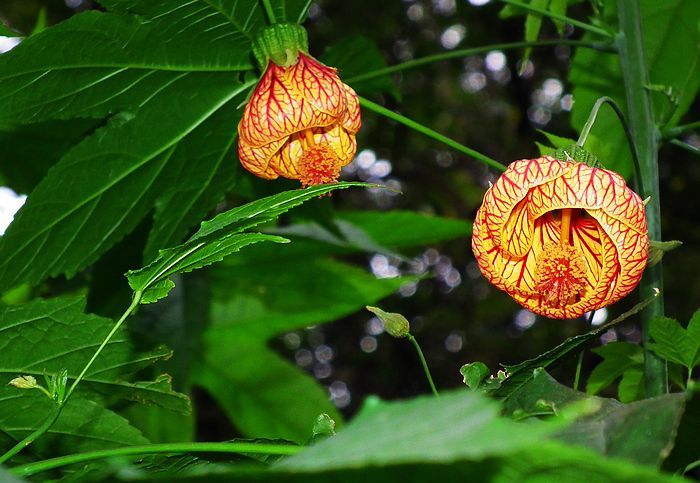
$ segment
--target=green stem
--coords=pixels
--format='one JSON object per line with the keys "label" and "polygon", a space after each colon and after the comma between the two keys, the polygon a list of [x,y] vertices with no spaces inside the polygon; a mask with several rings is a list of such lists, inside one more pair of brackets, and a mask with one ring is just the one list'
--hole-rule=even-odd
{"label": "green stem", "polygon": [[[582,370],[582,365],[584,356],[585,348],[579,353],[577,364],[574,382],[573,387],[574,391],[577,391],[579,386],[581,370]],[[587,332],[591,330],[592,326],[593,318],[595,313],[594,309],[590,314],[586,324],[587,328]]]}
{"label": "green stem", "polygon": [[62,410],[79,383],[84,377],[94,362],[126,319],[135,309],[138,305],[141,299],[141,291],[136,291],[133,296],[131,304],[114,326],[77,377],[64,397],[56,402],[54,409],[41,426],[0,457],[0,464],[8,460],[37,439],[51,428],[60,415]]}
{"label": "green stem", "polygon": [[700,128],[700,121],[696,121],[694,122],[677,126],[673,128],[664,131],[662,137],[664,139],[670,139],[675,138],[689,131],[692,131]]}
{"label": "green stem", "polygon": [[691,153],[696,155],[700,155],[700,149],[687,143],[677,139],[671,139],[669,142],[674,145],[679,147]]}
{"label": "green stem", "polygon": [[573,25],[587,31],[609,38],[614,37],[611,33],[601,28],[577,20],[563,15],[557,14],[548,10],[539,8],[516,0],[500,0],[504,3],[509,4],[522,9],[556,20]]}
{"label": "green stem", "polygon": [[570,40],[554,40],[552,41],[526,41],[509,43],[495,44],[446,52],[410,60],[405,62],[357,75],[343,80],[348,83],[355,83],[405,70],[419,67],[441,61],[476,55],[496,50],[507,50],[523,48],[540,47],[546,47],[564,45],[582,47],[587,47],[598,50],[616,52],[615,48],[598,43]]}
{"label": "green stem", "polygon": [[75,454],[49,459],[11,468],[11,472],[20,476],[29,476],[41,472],[65,466],[83,462],[119,456],[126,456],[165,453],[193,453],[197,452],[220,453],[247,453],[258,454],[291,455],[299,453],[305,447],[292,445],[264,444],[241,442],[233,442],[211,443],[205,442],[203,443],[170,443],[135,446],[129,446],[107,450],[101,450]]}
{"label": "green stem", "polygon": [[41,426],[39,426],[36,430],[19,442],[4,454],[0,458],[0,465],[4,463],[28,446],[47,431],[48,431],[58,418],[62,409],[62,404],[56,403],[51,413]]}
{"label": "green stem", "polygon": [[140,302],[142,294],[139,290],[133,294],[133,295],[131,304],[116,323],[100,345],[71,386],[64,399],[61,403],[64,404],[70,397],[87,372],[114,335],[119,329],[128,316],[132,314]]}
{"label": "green stem", "polygon": [[420,346],[418,342],[413,335],[409,333],[407,337],[412,344],[415,348],[419,356],[425,374],[431,388],[433,394],[437,397],[439,397],[439,394],[433,381],[433,379],[425,358]]}
{"label": "green stem", "polygon": [[304,6],[300,12],[297,21],[298,24],[301,24],[306,16],[313,0],[307,0],[306,4]]}
{"label": "green stem", "polygon": [[[659,183],[658,176],[658,157],[657,134],[650,95],[645,86],[649,85],[649,75],[645,61],[645,54],[642,36],[641,17],[638,0],[631,0],[617,3],[620,32],[617,38],[621,70],[626,93],[631,132],[641,164],[643,197],[652,197],[646,208],[649,236],[653,240],[661,240]],[[667,371],[666,363],[649,349],[649,328],[652,318],[664,314],[664,302],[661,296],[656,298],[642,313],[642,327],[644,351],[644,376],[647,398],[668,392]],[[663,287],[662,263],[660,262],[647,269],[641,283],[641,297],[645,298]]]}
{"label": "green stem", "polygon": [[264,9],[270,25],[277,23],[277,20],[272,7],[269,0],[261,0]]}
{"label": "green stem", "polygon": [[485,164],[500,171],[505,171],[506,167],[497,161],[481,153],[461,144],[411,119],[383,107],[363,97],[359,97],[359,101],[361,106],[395,121],[436,140],[458,151],[468,155]]}
{"label": "green stem", "polygon": [[597,99],[582,130],[577,143],[578,146],[583,147],[586,141],[592,127],[596,120],[598,112],[603,104],[607,104],[612,108],[624,130],[632,158],[635,172],[635,187],[637,191],[641,191],[642,187],[641,182],[641,168],[638,154],[634,142],[631,130],[621,109],[613,99],[606,96]]}

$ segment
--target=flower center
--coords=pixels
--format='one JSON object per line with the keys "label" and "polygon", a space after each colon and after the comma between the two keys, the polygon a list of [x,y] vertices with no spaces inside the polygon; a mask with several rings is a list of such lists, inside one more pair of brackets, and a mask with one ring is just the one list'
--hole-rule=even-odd
{"label": "flower center", "polygon": [[318,144],[314,141],[312,130],[308,129],[303,132],[304,149],[298,164],[299,179],[304,187],[321,184],[336,182],[340,173],[341,165],[340,160],[334,150],[326,144]]}
{"label": "flower center", "polygon": [[535,276],[535,290],[542,295],[546,304],[552,307],[563,307],[568,304],[575,303],[577,295],[582,295],[586,286],[586,262],[579,249],[570,244],[570,232],[572,209],[562,209],[560,238],[558,244],[550,243],[545,246],[537,261]]}

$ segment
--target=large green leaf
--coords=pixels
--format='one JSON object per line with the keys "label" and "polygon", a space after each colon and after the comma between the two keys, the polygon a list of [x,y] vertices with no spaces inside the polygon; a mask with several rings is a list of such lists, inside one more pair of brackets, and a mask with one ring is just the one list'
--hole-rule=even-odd
{"label": "large green leaf", "polygon": [[[243,84],[230,74],[184,73],[148,101],[135,116],[116,116],[103,128],[69,151],[33,192],[0,242],[0,292],[23,282],[34,283],[46,277],[64,273],[70,276],[86,266],[132,229],[151,207],[155,198],[164,190],[161,174],[168,171],[172,155],[177,149],[177,144],[219,109],[244,92],[251,84]],[[188,99],[185,107],[172,103],[173,98]]]}
{"label": "large green leaf", "polygon": [[[70,379],[75,378],[80,372],[114,324],[112,320],[84,313],[85,301],[84,297],[62,297],[48,300],[38,300],[23,305],[0,308],[0,352],[2,356],[0,363],[0,375],[7,381],[21,375],[31,375],[40,380],[43,373],[54,374],[66,368]],[[79,388],[79,392],[123,398],[144,403],[159,405],[172,410],[188,412],[190,408],[188,398],[171,390],[168,376],[163,376],[151,382],[127,382],[121,377],[134,373],[158,360],[169,357],[172,353],[166,348],[160,347],[150,352],[137,353],[123,330],[113,337],[88,372]],[[26,392],[13,387],[2,386],[0,390],[6,404],[12,404],[15,399],[21,399]],[[0,412],[12,414],[9,408]],[[12,417],[8,416],[7,421],[12,422]]]}
{"label": "large green leaf", "polygon": [[[92,400],[75,394],[67,403],[58,419],[50,429],[31,446],[32,450],[44,456],[114,448],[129,445],[147,444],[148,440],[122,417]],[[52,411],[54,403],[38,391],[26,391],[18,396],[18,389],[5,386],[0,388],[0,428],[2,432],[0,443],[1,450],[6,450],[40,426]]]}
{"label": "large green leaf", "polygon": [[[642,19],[644,50],[652,84],[671,88],[678,99],[678,106],[668,120],[665,127],[673,127],[687,111],[700,88],[700,56],[698,52],[699,37],[697,20],[700,16],[700,3],[694,0],[668,0],[661,2],[654,0],[641,0],[640,4]],[[581,130],[595,101],[602,96],[610,96],[625,110],[625,94],[617,55],[580,48],[576,50],[568,80],[573,86],[573,95],[576,102],[572,111],[572,124],[576,129]],[[626,138],[618,120],[611,110],[603,107],[589,138],[587,148],[598,157],[603,165],[626,176],[632,173],[631,157]],[[653,95],[656,122],[666,121],[672,106],[668,100],[661,92]],[[612,15],[615,11],[614,0],[607,0],[605,12]],[[615,17],[608,17],[607,22],[613,25],[616,21]]]}
{"label": "large green leaf", "polygon": [[533,379],[513,393],[504,406],[507,413],[518,409],[528,412],[534,412],[542,399],[558,408],[576,401],[587,400],[596,402],[599,409],[585,416],[558,433],[557,438],[570,444],[587,446],[606,456],[626,459],[638,464],[658,466],[669,453],[672,447],[685,404],[685,394],[670,394],[625,404],[612,399],[593,397],[573,390],[558,383],[542,369],[536,371]]}
{"label": "large green leaf", "polygon": [[[305,442],[310,438],[314,419],[322,412],[329,414],[340,423],[340,417],[325,391],[311,378],[266,348],[267,340],[279,333],[334,320],[353,313],[368,303],[373,303],[397,290],[402,280],[378,280],[364,271],[341,262],[310,257],[292,261],[281,255],[264,263],[257,261],[244,265],[219,265],[212,270],[214,293],[212,325],[205,333],[203,351],[204,359],[194,378],[196,384],[203,386],[222,406],[237,428],[252,437],[273,437]],[[286,246],[280,246],[280,252],[286,250]]]}
{"label": "large green leaf", "polygon": [[[639,370],[643,363],[643,348],[637,344],[626,342],[611,342],[603,346],[594,349],[591,351],[602,357],[603,361],[596,366],[589,376],[586,387],[586,392],[593,395],[598,393],[630,370]],[[629,379],[626,382],[628,385],[631,381]]]}
{"label": "large green leaf", "polygon": [[518,423],[499,417],[498,404],[474,392],[459,391],[451,393],[443,393],[440,398],[423,396],[412,400],[397,402],[384,402],[374,401],[366,406],[347,427],[336,435],[278,464],[278,468],[296,471],[314,471],[407,463],[447,463],[459,460],[477,460],[510,453],[523,449],[541,439],[543,435],[552,431],[553,426]]}
{"label": "large green leaf", "polygon": [[661,357],[667,360],[686,367],[690,370],[700,363],[700,310],[697,310],[689,322],[687,330],[682,327],[679,322],[672,318],[660,316],[652,319],[649,331],[654,342],[649,344],[649,347]]}

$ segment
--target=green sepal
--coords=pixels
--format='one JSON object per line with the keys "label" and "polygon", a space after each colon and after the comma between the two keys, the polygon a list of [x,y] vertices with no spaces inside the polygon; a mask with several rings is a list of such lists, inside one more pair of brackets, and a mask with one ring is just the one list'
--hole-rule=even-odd
{"label": "green sepal", "polygon": [[597,157],[576,144],[571,144],[573,145],[558,149],[553,154],[554,158],[564,161],[570,161],[582,163],[595,168],[603,168],[603,165],[598,161]]}
{"label": "green sepal", "polygon": [[306,30],[300,25],[296,24],[282,23],[280,24],[274,24],[263,28],[259,33],[253,44],[253,52],[257,61],[262,69],[266,68],[269,60],[282,67],[288,67],[298,63],[298,52],[308,53],[308,39]]}

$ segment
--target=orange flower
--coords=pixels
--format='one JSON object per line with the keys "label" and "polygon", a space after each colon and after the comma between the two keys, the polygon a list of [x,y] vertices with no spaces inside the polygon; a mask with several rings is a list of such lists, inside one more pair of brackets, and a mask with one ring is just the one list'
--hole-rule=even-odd
{"label": "orange flower", "polygon": [[526,308],[538,314],[553,318],[573,318],[613,303],[630,293],[639,282],[647,261],[649,241],[643,202],[638,195],[628,188],[623,178],[614,172],[580,163],[557,160],[546,156],[538,159],[517,161],[512,163],[485,195],[473,226],[472,247],[481,271],[490,282],[505,291]]}
{"label": "orange flower", "polygon": [[333,182],[337,180],[341,168],[351,162],[356,150],[355,136],[361,125],[359,104],[356,93],[339,79],[336,69],[324,65],[300,51],[297,62],[292,65],[285,67],[270,61],[245,110],[238,128],[239,137],[238,146],[239,159],[244,167],[257,176],[268,179],[274,179],[280,176],[301,181],[304,186]]}

